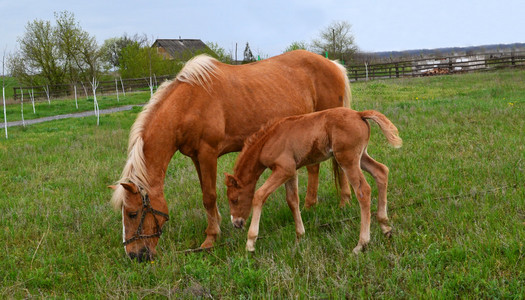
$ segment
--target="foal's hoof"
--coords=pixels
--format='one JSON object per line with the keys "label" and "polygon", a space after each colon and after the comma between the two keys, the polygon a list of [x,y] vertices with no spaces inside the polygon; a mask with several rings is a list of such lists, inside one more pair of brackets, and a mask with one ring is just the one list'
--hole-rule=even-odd
{"label": "foal's hoof", "polygon": [[392,234],[392,230],[386,232],[385,231],[384,236],[388,238],[392,238],[393,232]]}
{"label": "foal's hoof", "polygon": [[364,251],[366,247],[367,246],[364,246],[360,244],[359,244],[353,249],[353,253],[356,255],[360,254],[360,253],[364,252]]}
{"label": "foal's hoof", "polygon": [[254,252],[255,250],[254,242],[250,240],[248,240],[246,246],[246,251],[250,252]]}

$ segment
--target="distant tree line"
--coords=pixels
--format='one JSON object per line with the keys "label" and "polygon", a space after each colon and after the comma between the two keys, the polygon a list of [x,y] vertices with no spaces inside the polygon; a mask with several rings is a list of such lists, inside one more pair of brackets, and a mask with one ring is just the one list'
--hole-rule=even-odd
{"label": "distant tree line", "polygon": [[123,78],[150,77],[153,73],[157,76],[176,74],[183,66],[182,62],[194,55],[206,52],[220,60],[228,62],[229,57],[223,49],[214,43],[207,43],[211,51],[203,51],[199,53],[189,53],[178,59],[166,59],[150,46],[154,42],[148,39],[146,35],[130,35],[126,34],[105,40],[101,47],[97,43],[95,37],[86,32],[75,19],[74,13],[66,11],[55,13],[55,22],[40,20],[31,21],[26,26],[26,31],[24,35],[18,38],[18,49],[8,57],[8,66],[12,76],[16,77],[21,84],[34,86],[68,84],[74,84],[78,82],[89,82],[94,78],[109,79],[117,74]]}
{"label": "distant tree line", "polygon": [[[94,78],[101,80],[109,80],[113,77],[132,78],[171,75],[176,74],[182,67],[184,62],[194,55],[202,53],[188,53],[177,59],[166,59],[151,46],[154,41],[148,39],[147,35],[131,35],[125,34],[105,40],[101,46],[98,45],[96,39],[83,29],[76,20],[74,14],[67,11],[54,13],[55,22],[40,20],[29,21],[24,35],[18,38],[18,49],[10,55],[7,62],[12,76],[16,77],[20,84],[28,86],[38,86],[68,84],[72,85],[81,82],[89,82]],[[284,51],[289,51],[297,49],[307,49],[333,59],[338,59],[344,62],[350,61],[357,50],[351,30],[351,24],[344,22],[334,22],[320,32],[320,36],[309,44],[302,42],[294,42]],[[228,53],[216,43],[208,42],[207,45],[210,50],[204,51],[222,61],[228,63],[232,63],[232,53]],[[247,42],[242,63],[247,63],[258,59],[253,54]]]}

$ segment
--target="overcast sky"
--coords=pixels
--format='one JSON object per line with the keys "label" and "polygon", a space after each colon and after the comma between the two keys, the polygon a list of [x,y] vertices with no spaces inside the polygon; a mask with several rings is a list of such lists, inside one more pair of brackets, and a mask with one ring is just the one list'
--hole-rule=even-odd
{"label": "overcast sky", "polygon": [[200,39],[206,42],[215,42],[228,51],[235,50],[235,43],[239,44],[239,58],[247,41],[254,54],[266,57],[279,54],[294,41],[309,42],[318,36],[320,31],[334,21],[346,21],[352,24],[352,30],[357,46],[364,51],[391,51],[491,44],[525,42],[525,0],[481,0],[473,1],[451,0],[360,0],[257,0],[234,1],[230,0],[203,1],[197,0],[178,1],[148,0],[135,1],[89,0],[80,1],[68,0],[39,1],[17,0],[0,0],[0,48],[10,53],[18,46],[17,38],[23,36],[27,22],[37,19],[54,21],[54,12],[66,10],[73,13],[82,28],[96,38],[100,45],[107,38],[136,33],[145,34],[151,39],[188,38]]}

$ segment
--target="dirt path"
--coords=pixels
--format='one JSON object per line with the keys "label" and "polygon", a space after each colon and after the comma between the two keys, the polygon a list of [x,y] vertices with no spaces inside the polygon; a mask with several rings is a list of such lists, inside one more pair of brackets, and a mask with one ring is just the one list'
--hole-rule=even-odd
{"label": "dirt path", "polygon": [[[64,119],[69,118],[78,118],[91,116],[95,115],[94,111],[87,111],[85,112],[73,113],[69,114],[59,115],[29,120],[25,120],[25,126],[49,121]],[[140,107],[144,105],[128,105],[124,106],[100,110],[100,114],[106,114],[123,111],[127,111],[133,109],[134,106]],[[22,121],[15,121],[11,122],[7,122],[7,127],[19,126],[23,125]],[[3,121],[0,125],[0,128],[5,128],[5,123]]]}

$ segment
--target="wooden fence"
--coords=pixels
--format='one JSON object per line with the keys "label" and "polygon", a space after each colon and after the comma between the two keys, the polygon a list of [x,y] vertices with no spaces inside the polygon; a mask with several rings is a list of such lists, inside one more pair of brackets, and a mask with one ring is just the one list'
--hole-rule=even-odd
{"label": "wooden fence", "polygon": [[[77,82],[79,83],[64,85],[42,86],[35,86],[13,87],[13,97],[15,101],[21,98],[21,94],[23,91],[25,99],[29,99],[29,92],[32,92],[35,100],[47,100],[47,95],[46,88],[49,92],[49,96],[51,99],[64,98],[70,98],[75,96],[75,85],[78,98],[93,96],[91,84],[90,82]],[[126,92],[149,90],[150,77],[142,78],[124,79],[120,79],[109,81],[100,81],[97,90],[96,88],[97,95],[102,94],[115,94],[118,87],[119,93]],[[156,78],[156,86],[160,85],[163,81],[173,78],[173,76],[160,76]]]}
{"label": "wooden fence", "polygon": [[412,60],[396,61],[386,63],[351,65],[347,66],[349,79],[352,81],[371,79],[425,76],[447,74],[489,70],[501,68],[518,67],[525,67],[525,51],[521,52],[482,54],[436,58],[432,58]]}

